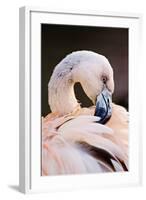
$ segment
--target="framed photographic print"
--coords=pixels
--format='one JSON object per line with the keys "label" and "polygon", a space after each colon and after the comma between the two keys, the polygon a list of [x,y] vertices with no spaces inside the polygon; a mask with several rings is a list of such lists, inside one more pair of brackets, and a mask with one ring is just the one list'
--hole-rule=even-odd
{"label": "framed photographic print", "polygon": [[87,189],[100,187],[138,185],[141,181],[141,132],[139,124],[139,112],[140,108],[136,105],[139,101],[138,92],[139,86],[135,80],[139,78],[140,61],[141,21],[141,16],[138,14],[127,14],[119,13],[78,11],[52,11],[45,9],[24,7],[20,9],[20,191],[25,193],[67,190],[83,188]]}

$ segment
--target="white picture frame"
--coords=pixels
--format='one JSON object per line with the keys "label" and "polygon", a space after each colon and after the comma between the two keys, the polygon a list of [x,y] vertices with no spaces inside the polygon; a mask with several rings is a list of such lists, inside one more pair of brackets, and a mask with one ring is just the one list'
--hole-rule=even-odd
{"label": "white picture frame", "polygon": [[[139,77],[139,70],[142,66],[140,64],[141,23],[141,14],[121,13],[104,12],[94,11],[57,11],[44,8],[22,7],[24,8],[20,8],[20,151],[20,162],[19,160],[20,168],[20,191],[24,193],[40,192],[57,191],[77,189],[86,189],[102,187],[110,187],[139,185],[141,183],[142,175],[142,157],[141,159],[142,151],[141,145],[142,143],[142,133],[140,128],[139,119],[140,108],[137,107],[137,102],[139,101],[138,94],[139,85],[135,84],[135,80]],[[129,28],[129,103],[130,117],[129,132],[130,130],[129,139],[129,166],[130,168],[128,172],[120,173],[115,173],[84,175],[53,176],[43,177],[42,178],[40,170],[41,164],[41,144],[40,142],[41,138],[40,107],[41,103],[40,96],[40,61],[41,57],[40,50],[40,23],[61,24],[86,25],[94,26],[118,27]]]}

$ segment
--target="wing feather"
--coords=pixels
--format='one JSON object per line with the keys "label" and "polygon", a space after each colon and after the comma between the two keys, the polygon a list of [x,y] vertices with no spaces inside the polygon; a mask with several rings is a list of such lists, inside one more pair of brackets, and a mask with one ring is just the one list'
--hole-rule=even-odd
{"label": "wing feather", "polygon": [[52,114],[42,119],[42,175],[64,174],[93,173],[101,172],[122,171],[127,171],[128,169],[127,142],[127,129],[125,120],[124,128],[121,127],[118,135],[118,126],[116,125],[112,126],[113,122],[111,117],[111,121],[106,125],[95,123],[99,119],[96,117],[91,115],[81,115],[77,116],[73,115],[68,115],[61,117],[56,114]]}

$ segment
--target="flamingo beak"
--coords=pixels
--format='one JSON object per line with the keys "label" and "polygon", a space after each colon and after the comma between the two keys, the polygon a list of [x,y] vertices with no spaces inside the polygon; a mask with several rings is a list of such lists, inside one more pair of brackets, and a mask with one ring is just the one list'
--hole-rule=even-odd
{"label": "flamingo beak", "polygon": [[105,124],[110,118],[112,114],[112,96],[110,91],[105,87],[104,88],[101,93],[97,96],[96,103],[95,113],[94,116],[97,116],[99,119],[99,121],[97,121],[98,123]]}

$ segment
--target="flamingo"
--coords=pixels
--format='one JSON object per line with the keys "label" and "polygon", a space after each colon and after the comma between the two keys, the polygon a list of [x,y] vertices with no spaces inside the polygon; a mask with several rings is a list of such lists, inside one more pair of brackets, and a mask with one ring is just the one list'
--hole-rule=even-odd
{"label": "flamingo", "polygon": [[[42,176],[68,174],[102,173],[103,172],[121,172],[128,171],[128,113],[125,108],[112,102],[112,95],[114,91],[114,87],[113,70],[107,58],[104,56],[94,52],[85,50],[72,52],[68,55],[55,67],[49,82],[48,85],[48,101],[51,111],[48,115],[42,118]],[[92,100],[93,106],[87,108],[81,106],[75,96],[74,89],[74,84],[79,82],[87,96]]]}

